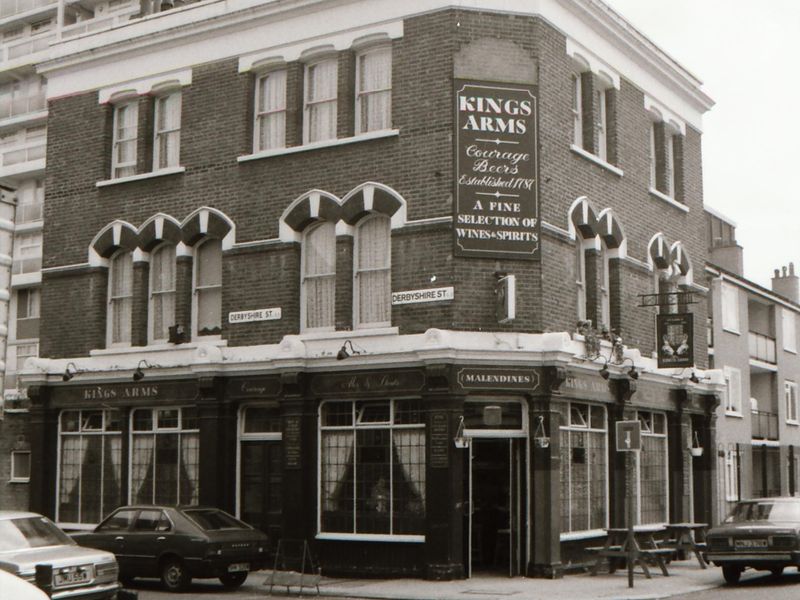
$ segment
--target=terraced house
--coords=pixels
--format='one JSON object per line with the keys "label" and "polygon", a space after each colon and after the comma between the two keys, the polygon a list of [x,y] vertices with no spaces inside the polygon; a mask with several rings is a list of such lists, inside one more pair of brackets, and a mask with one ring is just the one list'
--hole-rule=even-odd
{"label": "terraced house", "polygon": [[[145,7],[110,27],[54,42],[36,72],[47,81],[47,149],[40,349],[21,376],[28,387],[31,450],[30,505],[68,528],[89,527],[123,502],[198,502],[226,508],[278,538],[308,539],[326,572],[457,578],[485,570],[556,577],[628,513],[639,523],[711,519],[717,485],[713,452],[693,458],[690,440],[712,449],[723,374],[706,370],[706,232],[701,183],[701,119],[712,104],[698,80],[599,0],[492,1],[391,0],[206,0]],[[617,451],[616,422],[639,422],[643,449],[637,457]]]}

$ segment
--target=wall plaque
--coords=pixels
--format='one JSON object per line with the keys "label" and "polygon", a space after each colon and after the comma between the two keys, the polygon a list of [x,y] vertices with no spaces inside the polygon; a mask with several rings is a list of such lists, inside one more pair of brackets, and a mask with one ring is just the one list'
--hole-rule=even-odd
{"label": "wall plaque", "polygon": [[449,458],[450,444],[453,443],[450,436],[448,415],[446,412],[436,411],[430,413],[430,430],[429,434],[430,446],[430,458],[429,463],[432,468],[447,468],[449,465]]}
{"label": "wall plaque", "polygon": [[533,369],[525,369],[480,367],[478,368],[461,368],[457,374],[457,381],[462,388],[470,390],[477,389],[492,389],[517,390],[530,392],[538,388],[540,380],[540,373]]}
{"label": "wall plaque", "polygon": [[493,84],[473,81],[455,80],[455,160],[454,253],[458,256],[468,256],[498,258],[539,259],[540,222],[539,217],[537,99],[534,86],[514,84]]}
{"label": "wall plaque", "polygon": [[300,416],[285,416],[284,421],[283,433],[282,437],[284,456],[284,467],[288,469],[298,469],[302,467],[301,428],[301,420]]}

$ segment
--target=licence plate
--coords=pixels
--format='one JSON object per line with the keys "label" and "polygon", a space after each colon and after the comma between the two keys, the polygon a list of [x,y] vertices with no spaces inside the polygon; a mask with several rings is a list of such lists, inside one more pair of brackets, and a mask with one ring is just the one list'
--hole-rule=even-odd
{"label": "licence plate", "polygon": [[768,548],[768,541],[765,539],[735,539],[734,544],[735,548],[747,549],[756,548]]}
{"label": "licence plate", "polygon": [[54,573],[54,586],[62,586],[85,582],[89,581],[91,577],[90,568],[84,567],[73,567],[66,570],[61,570]]}
{"label": "licence plate", "polygon": [[228,566],[228,572],[245,572],[249,571],[249,567],[250,567],[249,563],[235,563]]}

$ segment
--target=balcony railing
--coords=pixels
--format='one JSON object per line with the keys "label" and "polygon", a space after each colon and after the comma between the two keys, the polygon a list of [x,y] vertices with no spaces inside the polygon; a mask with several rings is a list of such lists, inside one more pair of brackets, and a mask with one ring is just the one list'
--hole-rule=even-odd
{"label": "balcony railing", "polygon": [[41,220],[43,217],[43,202],[28,203],[21,203],[17,205],[16,214],[16,224],[22,224],[29,223]]}
{"label": "balcony railing", "polygon": [[12,97],[9,95],[0,96],[0,119],[4,119],[41,111],[46,109],[46,96],[43,90],[41,93],[29,96]]}
{"label": "balcony railing", "polygon": [[58,4],[58,0],[2,0],[0,3],[0,18],[4,18],[8,17],[35,9],[50,6],[55,6]]}
{"label": "balcony railing", "polygon": [[754,359],[769,363],[776,364],[776,340],[771,337],[750,331],[749,334],[749,356]]}
{"label": "balcony railing", "polygon": [[15,258],[12,262],[12,274],[17,275],[31,273],[35,273],[41,271],[42,261],[42,255],[34,256],[22,258]]}
{"label": "balcony railing", "polygon": [[14,147],[0,152],[1,163],[0,166],[7,167],[18,164],[32,161],[44,158],[46,153],[46,140],[37,140],[36,142],[21,146]]}
{"label": "balcony railing", "polygon": [[26,38],[20,41],[15,41],[4,46],[2,56],[0,56],[0,60],[8,61],[25,56],[47,49],[52,41],[56,40],[56,32],[51,32],[35,37]]}
{"label": "balcony railing", "polygon": [[778,415],[774,413],[763,411],[751,411],[752,439],[769,440],[778,440]]}
{"label": "balcony railing", "polygon": [[72,38],[86,33],[109,29],[126,22],[130,20],[132,16],[140,13],[140,8],[136,2],[129,5],[121,6],[113,14],[103,17],[93,18],[70,25],[64,26],[61,31],[61,38],[64,39]]}

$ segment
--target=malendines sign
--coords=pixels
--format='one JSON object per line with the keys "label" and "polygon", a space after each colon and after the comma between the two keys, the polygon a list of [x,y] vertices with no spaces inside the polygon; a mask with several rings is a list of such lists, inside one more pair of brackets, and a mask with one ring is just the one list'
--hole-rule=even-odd
{"label": "malendines sign", "polygon": [[456,113],[455,150],[456,156],[454,233],[455,255],[462,256],[531,259],[539,259],[540,224],[539,219],[537,133],[537,100],[532,86],[495,84],[455,80]]}

